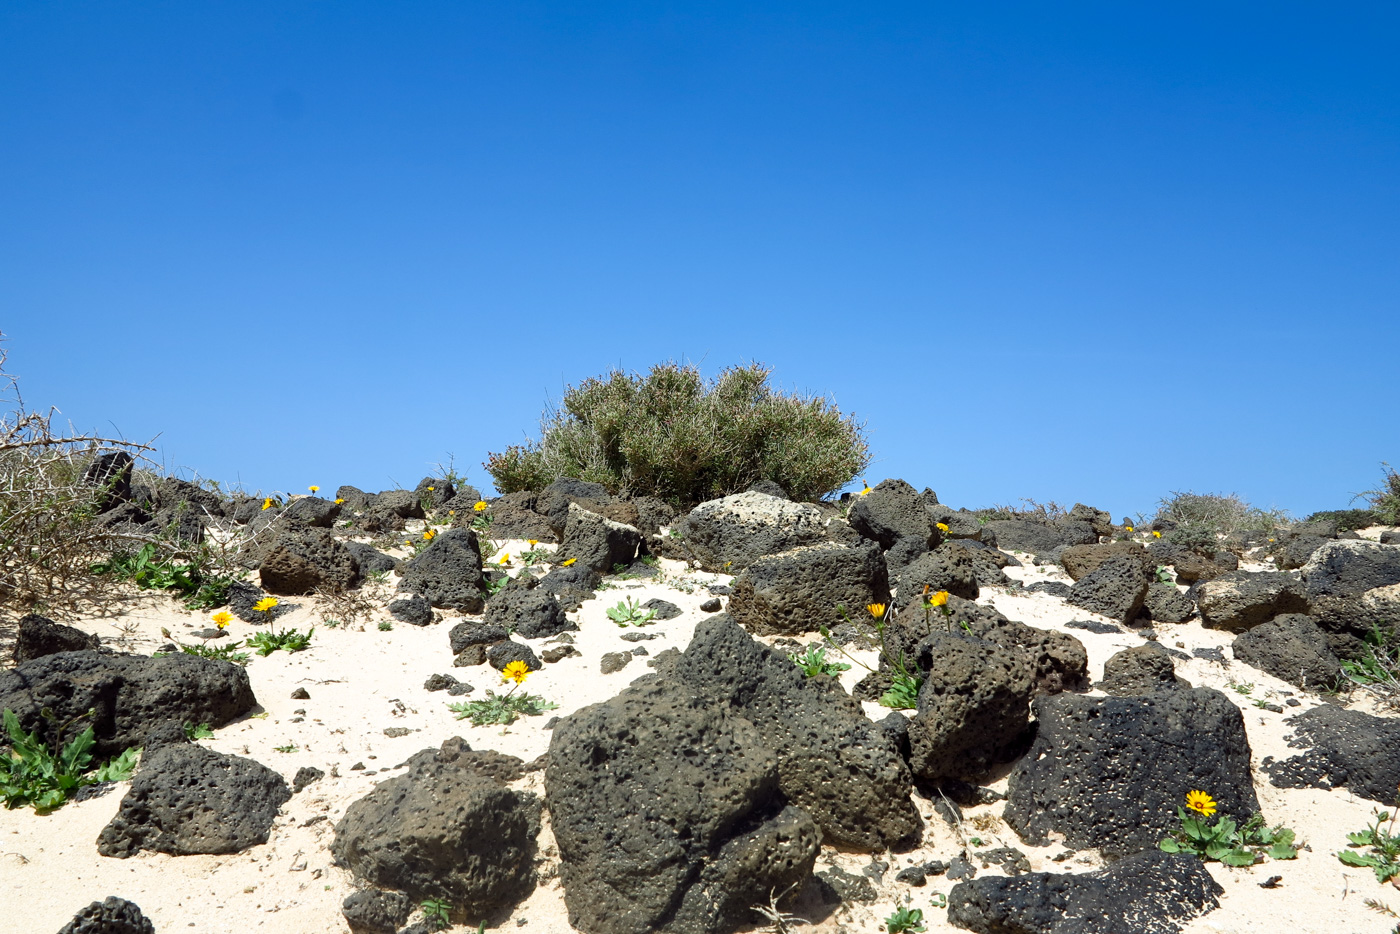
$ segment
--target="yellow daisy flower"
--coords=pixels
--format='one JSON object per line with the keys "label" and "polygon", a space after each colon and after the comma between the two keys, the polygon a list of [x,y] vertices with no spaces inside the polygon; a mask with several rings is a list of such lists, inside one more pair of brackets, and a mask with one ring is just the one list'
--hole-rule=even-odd
{"label": "yellow daisy flower", "polygon": [[516,660],[508,663],[502,672],[502,681],[513,681],[517,684],[523,683],[529,674],[530,670],[527,664],[523,661]]}
{"label": "yellow daisy flower", "polygon": [[949,532],[949,525],[945,523],[941,522],[937,522],[936,526],[940,531],[945,534]]}
{"label": "yellow daisy flower", "polygon": [[473,507],[474,511],[479,512],[485,511],[488,507],[488,504],[484,501],[477,501]]}
{"label": "yellow daisy flower", "polygon": [[280,604],[278,598],[269,596],[262,599],[255,603],[253,609],[265,613],[270,611]]}
{"label": "yellow daisy flower", "polygon": [[879,603],[873,603],[866,606],[871,616],[877,619],[884,617],[887,608],[885,604]]}
{"label": "yellow daisy flower", "polygon": [[950,595],[948,591],[941,590],[928,597],[929,605],[935,607],[944,606],[947,602]]}
{"label": "yellow daisy flower", "polygon": [[565,560],[561,564],[561,566],[566,567],[572,566],[576,562],[577,558],[570,558]]}
{"label": "yellow daisy flower", "polygon": [[308,488],[310,492],[314,493],[318,492],[320,488],[319,485],[310,485]]}
{"label": "yellow daisy flower", "polygon": [[274,500],[270,497],[265,498],[261,508],[265,511],[273,506]]}
{"label": "yellow daisy flower", "polygon": [[432,541],[437,534],[435,530],[429,529],[423,533],[423,541]]}
{"label": "yellow daisy flower", "polygon": [[1217,805],[1214,799],[1204,791],[1192,790],[1186,794],[1186,807],[1197,812],[1206,817],[1210,817],[1215,813]]}
{"label": "yellow daisy flower", "polygon": [[218,611],[211,618],[219,630],[223,630],[229,625],[233,618],[229,612],[225,611]]}

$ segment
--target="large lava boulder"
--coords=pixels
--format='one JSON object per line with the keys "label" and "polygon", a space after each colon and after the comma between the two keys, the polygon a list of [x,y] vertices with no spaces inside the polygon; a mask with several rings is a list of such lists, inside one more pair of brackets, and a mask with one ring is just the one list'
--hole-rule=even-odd
{"label": "large lava boulder", "polygon": [[280,807],[292,795],[281,775],[253,760],[219,753],[191,743],[169,743],[146,753],[115,818],[100,832],[97,849],[102,856],[125,858],[144,850],[180,855],[234,853],[266,842]]}
{"label": "large lava boulder", "polygon": [[982,778],[992,765],[1012,758],[1020,749],[1029,724],[1030,701],[1035,692],[1034,674],[1026,652],[956,633],[931,633],[914,652],[913,661],[924,681],[918,695],[917,712],[909,725],[910,767],[916,777],[926,780]]}
{"label": "large lava boulder", "polygon": [[325,589],[340,592],[354,587],[360,582],[360,569],[356,558],[342,542],[324,528],[288,529],[279,535],[265,552],[259,567],[261,587],[269,593],[280,595],[302,595]]}
{"label": "large lava boulder", "polygon": [[1130,541],[1118,541],[1104,544],[1075,545],[1064,548],[1060,555],[1060,562],[1072,580],[1077,581],[1096,570],[1106,561],[1115,557],[1126,556],[1138,560],[1149,573],[1155,568],[1155,563],[1145,547]]}
{"label": "large lava boulder", "polygon": [[1331,650],[1327,635],[1312,617],[1302,614],[1284,614],[1238,635],[1231,646],[1236,660],[1259,669],[1297,686],[1316,691],[1331,688],[1344,676],[1341,662]]}
{"label": "large lava boulder", "polygon": [[455,609],[468,613],[480,613],[484,607],[482,562],[477,535],[473,530],[451,529],[438,534],[420,554],[402,567],[402,574],[398,590],[423,595],[434,607]]}
{"label": "large lava boulder", "polygon": [[1028,842],[1044,846],[1053,832],[1072,848],[1097,847],[1110,858],[1154,848],[1161,839],[1178,829],[1177,811],[1189,789],[1205,789],[1217,800],[1221,812],[1241,822],[1260,810],[1250,773],[1250,747],[1239,708],[1214,689],[1194,688],[1130,697],[1095,697],[1067,694],[1037,698],[1033,705],[1038,723],[1034,744],[1011,772],[1004,820]]}
{"label": "large lava boulder", "polygon": [[793,502],[759,492],[746,492],[699,504],[673,528],[687,553],[706,571],[736,574],[750,566],[761,556],[779,553],[827,538],[827,532],[821,510],[816,505]]}
{"label": "large lava boulder", "polygon": [[991,536],[1000,550],[1036,554],[1049,554],[1068,546],[1097,543],[1098,537],[1090,523],[1062,520],[1045,522],[1025,519],[991,520],[984,527],[984,542]]}
{"label": "large lava boulder", "polygon": [[473,920],[515,905],[533,890],[535,881],[533,862],[540,825],[540,801],[534,794],[510,789],[506,783],[522,775],[521,760],[490,751],[473,752],[460,738],[452,738],[439,749],[427,749],[410,758],[406,773],[379,784],[367,795],[351,804],[336,829],[332,851],[338,864],[350,869],[359,879],[374,886],[404,892],[414,902],[432,898],[448,901],[465,917]]}
{"label": "large lava boulder", "polygon": [[500,625],[505,630],[526,638],[546,638],[567,630],[578,630],[578,625],[568,619],[558,600],[548,591],[537,586],[533,578],[526,578],[520,585],[508,586],[488,602],[483,619],[484,623]]}
{"label": "large lava boulder", "polygon": [[[943,542],[934,549],[923,554],[905,567],[899,574],[899,606],[904,608],[917,603],[926,589],[931,593],[942,591],[970,600],[976,600],[980,594],[979,573],[982,563],[991,563],[991,559],[978,560],[979,551],[960,542]],[[992,567],[999,573],[993,562]]]}
{"label": "large lava boulder", "polygon": [[611,573],[617,565],[630,565],[636,557],[641,543],[641,534],[635,527],[621,523],[585,509],[576,503],[568,503],[567,517],[563,525],[561,542],[552,559],[556,564],[572,558],[579,564],[599,573]]}
{"label": "large lava boulder", "polygon": [[1151,579],[1140,559],[1132,555],[1119,554],[1106,558],[1092,571],[1079,578],[1071,587],[1068,603],[1099,614],[1125,625],[1137,617],[1146,599]]}
{"label": "large lava boulder", "polygon": [[1286,788],[1311,787],[1324,789],[1345,786],[1351,793],[1389,805],[1394,803],[1400,780],[1400,719],[1375,717],[1361,712],[1323,704],[1289,720],[1294,732],[1288,741],[1291,747],[1305,749],[1302,754],[1280,761],[1265,760],[1262,766],[1274,786]]}
{"label": "large lava boulder", "polygon": [[688,647],[669,671],[659,665],[658,674],[679,679],[711,701],[754,725],[763,743],[777,755],[780,792],[814,818],[827,842],[858,849],[877,850],[914,844],[922,827],[910,797],[912,789],[909,772],[887,734],[865,716],[861,706],[828,677],[805,678],[786,656],[753,639],[726,614],[717,614],[700,622]]}
{"label": "large lava boulder", "polygon": [[1261,572],[1233,571],[1201,583],[1197,589],[1197,601],[1204,626],[1241,633],[1283,613],[1308,613],[1308,599],[1303,584],[1295,575],[1283,572]]}
{"label": "large lava boulder", "polygon": [[1342,657],[1357,657],[1365,652],[1364,637],[1376,628],[1393,633],[1400,632],[1400,545],[1351,540],[1327,542],[1313,553],[1301,571],[1310,609],[1296,612],[1310,612],[1328,634],[1333,652]]}
{"label": "large lava boulder", "polygon": [[1189,682],[1176,675],[1172,656],[1159,644],[1154,642],[1121,650],[1109,658],[1105,663],[1104,680],[1096,686],[1107,694],[1122,697],[1151,694],[1166,690],[1174,690],[1192,687]]}
{"label": "large lava boulder", "polygon": [[48,725],[40,711],[51,709],[58,723],[78,720],[90,709],[94,712],[88,723],[94,728],[94,755],[100,758],[118,755],[128,748],[143,746],[147,732],[157,723],[171,719],[220,727],[251,711],[257,704],[245,669],[230,662],[202,658],[181,653],[157,658],[133,655],[105,655],[91,650],[49,655],[0,673],[0,710],[14,710],[23,729],[44,736]]}
{"label": "large lava boulder", "polygon": [[1013,877],[987,876],[955,885],[948,896],[948,921],[956,926],[985,934],[1179,934],[1182,923],[1217,909],[1223,888],[1215,882],[1202,861],[1191,854],[1170,854],[1151,850],[1117,861],[1105,869],[1086,873],[1030,873]]}
{"label": "large lava boulder", "polygon": [[728,609],[731,615],[750,632],[760,635],[804,633],[839,625],[843,620],[838,605],[850,612],[858,612],[871,603],[889,604],[891,596],[884,557],[874,544],[852,547],[825,541],[757,559],[735,579]]}
{"label": "large lava boulder", "polygon": [[754,920],[751,906],[804,880],[812,871],[822,834],[806,812],[786,803],[779,789],[778,758],[751,723],[677,682],[636,684],[606,702],[589,706],[561,720],[553,730],[545,779],[548,807],[561,861],[560,874],[571,925],[594,934],[721,934]]}

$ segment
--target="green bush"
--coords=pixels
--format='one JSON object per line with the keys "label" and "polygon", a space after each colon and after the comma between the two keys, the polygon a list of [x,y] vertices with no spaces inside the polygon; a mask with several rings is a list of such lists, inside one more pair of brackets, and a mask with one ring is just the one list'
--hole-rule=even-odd
{"label": "green bush", "polygon": [[1160,501],[1157,518],[1169,519],[1177,525],[1179,531],[1188,535],[1227,535],[1234,532],[1251,531],[1273,532],[1289,524],[1292,520],[1285,511],[1276,509],[1266,510],[1254,507],[1234,494],[1198,494],[1189,492],[1176,492]]}
{"label": "green bush", "polygon": [[1366,491],[1360,495],[1370,503],[1371,509],[1380,523],[1393,526],[1400,525],[1400,473],[1388,464],[1383,464],[1384,475],[1381,487],[1375,490]]}
{"label": "green bush", "polygon": [[851,482],[870,461],[862,426],[822,397],[783,394],[768,387],[769,369],[759,364],[727,369],[707,385],[696,367],[668,363],[655,365],[645,377],[620,371],[567,388],[560,408],[545,414],[540,439],[490,454],[485,466],[501,493],[541,489],[562,476],[601,483],[613,493],[658,496],[680,506],[743,491],[760,479],[777,482],[794,500],[816,500]]}
{"label": "green bush", "polygon": [[1310,514],[1304,521],[1309,523],[1317,521],[1334,521],[1339,532],[1354,531],[1381,523],[1374,511],[1367,509],[1347,509],[1345,510],[1325,510]]}

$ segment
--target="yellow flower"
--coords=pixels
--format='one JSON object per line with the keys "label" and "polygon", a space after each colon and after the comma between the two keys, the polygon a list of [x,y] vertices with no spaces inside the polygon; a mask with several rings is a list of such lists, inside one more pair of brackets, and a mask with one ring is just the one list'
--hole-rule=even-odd
{"label": "yellow flower", "polygon": [[936,525],[940,532],[945,533],[945,534],[949,532],[949,525],[945,523],[941,522],[937,522]]}
{"label": "yellow flower", "polygon": [[339,497],[334,500],[334,504],[340,505],[344,503],[344,499]]}
{"label": "yellow flower", "polygon": [[1124,529],[1128,532],[1133,532],[1135,531],[1133,526],[1131,525],[1126,525]]}
{"label": "yellow flower", "polygon": [[473,507],[474,511],[479,512],[485,511],[488,507],[488,504],[484,501],[477,501]]}
{"label": "yellow flower", "polygon": [[319,485],[310,485],[308,488],[310,492],[314,493],[318,492],[320,488]]}
{"label": "yellow flower", "polygon": [[517,684],[523,683],[530,672],[527,664],[523,661],[516,660],[508,663],[502,672],[502,681],[512,680]]}
{"label": "yellow flower", "polygon": [[863,497],[870,493],[871,489],[863,479],[864,488],[856,494]]}
{"label": "yellow flower", "polygon": [[570,558],[565,560],[561,564],[561,566],[566,567],[572,566],[576,562],[577,558]]}
{"label": "yellow flower", "polygon": [[499,560],[498,563],[501,566],[506,566],[510,559],[510,553],[504,553]]}
{"label": "yellow flower", "polygon": [[435,537],[437,533],[431,529],[427,529],[423,534],[423,541],[432,541]]}
{"label": "yellow flower", "polygon": [[265,498],[261,508],[265,511],[270,508],[275,503],[272,497]]}
{"label": "yellow flower", "polygon": [[449,512],[449,516],[455,516],[455,510],[450,509]]}
{"label": "yellow flower", "polygon": [[929,605],[935,607],[944,606],[947,602],[950,595],[948,591],[941,590],[928,597]]}
{"label": "yellow flower", "polygon": [[253,608],[260,612],[266,613],[270,611],[274,608],[279,605],[279,600],[275,597],[268,596],[258,601]]}
{"label": "yellow flower", "polygon": [[1206,817],[1212,816],[1216,810],[1216,802],[1210,795],[1203,791],[1197,790],[1190,790],[1186,796],[1186,807],[1197,812]]}
{"label": "yellow flower", "polygon": [[229,625],[233,618],[229,612],[225,611],[219,611],[211,617],[212,620],[221,631]]}
{"label": "yellow flower", "polygon": [[436,491],[434,486],[429,486],[428,488],[427,486],[427,491],[432,492]]}
{"label": "yellow flower", "polygon": [[1162,537],[1162,532],[1154,530],[1152,533],[1153,537],[1159,539]]}
{"label": "yellow flower", "polygon": [[881,618],[885,615],[886,609],[886,605],[881,603],[873,603],[866,606],[871,616],[877,619]]}
{"label": "yellow flower", "polygon": [[527,540],[528,545],[532,548],[538,544],[538,540]]}

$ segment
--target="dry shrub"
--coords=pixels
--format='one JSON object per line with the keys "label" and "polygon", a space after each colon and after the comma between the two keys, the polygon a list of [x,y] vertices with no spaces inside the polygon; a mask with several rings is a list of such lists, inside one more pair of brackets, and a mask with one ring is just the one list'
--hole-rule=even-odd
{"label": "dry shrub", "polygon": [[682,506],[742,491],[760,479],[777,482],[794,500],[816,500],[850,483],[870,461],[863,426],[822,397],[785,394],[768,387],[769,369],[759,364],[727,369],[707,384],[696,367],[669,363],[655,365],[645,377],[619,370],[566,389],[561,407],[544,415],[540,439],[490,454],[485,466],[501,493],[541,489],[558,478],[571,477],[600,483],[616,494],[657,496]]}

